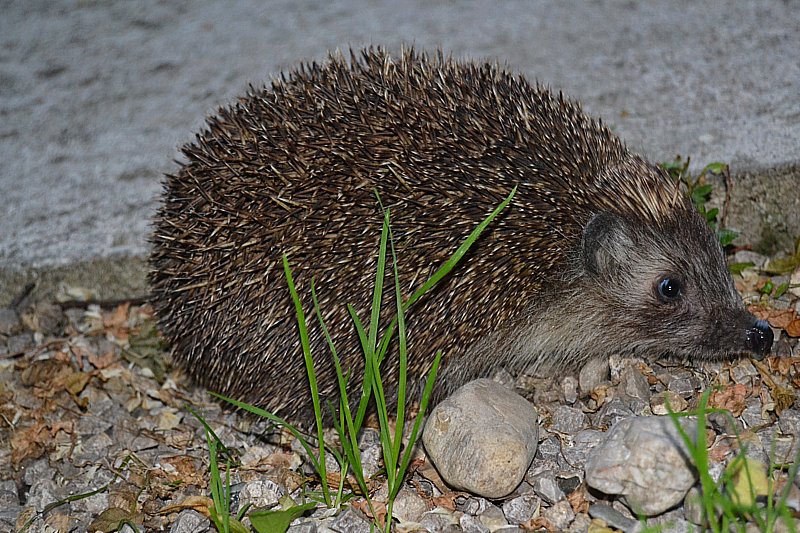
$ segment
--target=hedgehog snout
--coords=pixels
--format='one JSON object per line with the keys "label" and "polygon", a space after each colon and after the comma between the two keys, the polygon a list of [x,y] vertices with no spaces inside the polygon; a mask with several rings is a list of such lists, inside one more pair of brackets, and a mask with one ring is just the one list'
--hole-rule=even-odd
{"label": "hedgehog snout", "polygon": [[774,338],[772,331],[768,323],[764,320],[757,320],[753,326],[746,332],[745,344],[748,350],[752,351],[756,359],[760,360],[771,351]]}

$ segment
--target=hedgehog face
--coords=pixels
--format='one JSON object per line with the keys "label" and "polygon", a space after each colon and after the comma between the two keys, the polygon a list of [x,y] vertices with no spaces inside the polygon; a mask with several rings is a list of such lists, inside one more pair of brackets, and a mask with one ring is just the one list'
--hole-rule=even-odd
{"label": "hedgehog face", "polygon": [[604,302],[605,315],[600,309],[593,313],[597,320],[620,325],[631,333],[620,338],[615,351],[635,353],[652,357],[670,357],[682,359],[728,359],[748,353],[760,359],[769,352],[773,337],[768,325],[745,310],[728,271],[724,255],[713,233],[695,211],[679,209],[670,219],[654,224],[631,220],[608,213],[598,214],[590,220],[584,231],[582,247],[585,289],[595,293],[597,302]]}

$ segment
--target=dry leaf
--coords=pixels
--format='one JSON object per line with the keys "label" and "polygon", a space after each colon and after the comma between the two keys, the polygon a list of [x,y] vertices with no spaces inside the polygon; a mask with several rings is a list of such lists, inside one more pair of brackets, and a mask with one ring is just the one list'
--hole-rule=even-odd
{"label": "dry leaf", "polygon": [[785,329],[789,326],[796,317],[794,309],[785,309],[783,310],[771,310],[769,314],[768,322],[774,327]]}
{"label": "dry leaf", "polygon": [[708,456],[711,461],[715,463],[720,463],[724,461],[726,457],[728,457],[732,450],[732,449],[729,443],[722,439],[721,439],[711,447],[708,452]]}
{"label": "dry leaf", "polygon": [[582,487],[569,494],[566,498],[570,504],[573,510],[576,514],[583,513],[587,513],[589,508],[589,502],[585,498],[585,491]]}
{"label": "dry leaf", "polygon": [[88,527],[88,531],[101,531],[105,533],[109,533],[120,530],[126,521],[136,524],[143,524],[143,516],[139,513],[124,510],[120,508],[111,507],[100,513]]}
{"label": "dry leaf", "polygon": [[47,443],[50,443],[51,435],[49,429],[43,421],[36,421],[33,425],[26,428],[17,429],[12,435],[11,440],[11,445],[12,453],[11,457],[13,465],[17,466],[25,459],[34,459],[39,457],[45,452]]}
{"label": "dry leaf", "polygon": [[169,514],[178,512],[189,509],[197,511],[207,517],[211,516],[208,509],[214,505],[212,499],[204,496],[196,496],[190,496],[178,503],[166,506],[159,510],[159,514]]}
{"label": "dry leaf", "polygon": [[752,314],[758,319],[763,320],[768,320],[770,314],[770,310],[760,305],[755,304],[748,306],[747,310]]}
{"label": "dry leaf", "polygon": [[525,530],[535,531],[539,531],[543,529],[550,531],[559,531],[550,521],[543,517],[539,516],[528,521],[520,524],[520,527]]}
{"label": "dry leaf", "polygon": [[112,364],[117,360],[116,352],[114,350],[110,350],[104,354],[100,355],[89,353],[87,355],[88,360],[91,365],[98,369],[103,369],[108,367]]}
{"label": "dry leaf", "polygon": [[455,500],[460,497],[466,493],[455,491],[448,491],[440,496],[431,498],[434,507],[441,507],[451,511],[456,511],[456,504]]}
{"label": "dry leaf", "polygon": [[114,336],[117,340],[126,341],[129,335],[128,318],[128,314],[130,303],[124,303],[116,308],[110,313],[105,314],[103,318],[103,326],[107,333],[109,333]]}
{"label": "dry leaf", "polygon": [[789,336],[794,337],[800,337],[800,317],[795,317],[790,324],[785,327],[784,329]]}
{"label": "dry leaf", "polygon": [[735,416],[740,416],[746,407],[745,400],[751,390],[743,384],[736,384],[720,390],[714,391],[709,398],[708,407],[723,409],[730,411]]}

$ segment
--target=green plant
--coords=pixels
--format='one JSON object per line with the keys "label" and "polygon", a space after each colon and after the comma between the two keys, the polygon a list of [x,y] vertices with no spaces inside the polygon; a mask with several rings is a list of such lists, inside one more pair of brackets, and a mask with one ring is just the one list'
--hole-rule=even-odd
{"label": "green plant", "polygon": [[690,158],[687,158],[685,162],[678,156],[673,162],[663,162],[659,164],[672,178],[686,187],[687,193],[700,214],[704,217],[709,225],[716,233],[722,247],[730,245],[737,236],[738,232],[720,227],[721,223],[718,219],[720,213],[718,208],[708,208],[707,203],[711,198],[713,190],[712,185],[706,182],[706,175],[721,175],[729,178],[729,165],[719,162],[708,163],[697,175],[693,176],[689,170]]}
{"label": "green plant", "polygon": [[[720,412],[730,417],[730,412],[708,408],[708,402],[711,391],[709,388],[701,397],[697,409],[690,413],[681,414],[669,412],[692,459],[700,479],[700,498],[704,527],[715,533],[734,531],[746,532],[746,521],[753,522],[761,531],[774,532],[780,518],[788,531],[794,531],[793,517],[786,503],[791,485],[800,464],[800,457],[796,457],[794,462],[789,468],[787,484],[778,500],[774,500],[775,487],[771,472],[784,466],[774,463],[774,448],[770,455],[771,459],[768,467],[746,455],[746,445],[737,433],[736,440],[742,452],[729,463],[719,480],[715,482],[710,473],[706,431],[707,413]],[[687,415],[697,416],[697,431],[694,440],[680,424],[678,418]],[[766,497],[766,504],[761,506],[762,497]]]}
{"label": "green plant", "polygon": [[[322,316],[313,280],[311,290],[314,311],[331,353],[335,368],[339,391],[338,411],[333,418],[333,424],[338,434],[341,451],[323,441],[323,415],[308,333],[307,321],[296,289],[287,257],[283,256],[283,266],[296,314],[302,350],[308,376],[317,433],[317,453],[299,430],[285,420],[259,408],[219,395],[215,395],[238,407],[268,419],[291,432],[302,445],[320,479],[322,500],[328,507],[338,507],[345,500],[344,485],[348,472],[352,472],[359,490],[365,498],[373,516],[377,517],[363,470],[357,439],[366,415],[370,400],[374,398],[379,424],[384,467],[388,488],[387,509],[385,524],[386,532],[391,528],[392,508],[411,459],[411,452],[418,435],[431,393],[442,353],[437,353],[432,362],[420,400],[419,409],[403,452],[403,432],[406,416],[407,344],[406,340],[405,317],[411,306],[452,270],[491,222],[511,201],[517,188],[482,222],[478,225],[445,263],[418,289],[404,301],[400,286],[396,252],[391,234],[389,209],[384,209],[383,219],[369,324],[367,329],[351,304],[347,308],[356,328],[365,361],[358,404],[354,416],[346,389],[350,376],[345,374],[331,336]],[[394,412],[390,412],[381,370],[395,333],[398,338],[398,380],[396,408]],[[391,257],[396,314],[379,337],[381,304],[384,294],[384,282],[388,257]],[[337,487],[330,487],[325,466],[326,451],[331,453],[339,464],[341,476]],[[394,417],[396,430],[393,436],[389,423],[390,417]]]}
{"label": "green plant", "polygon": [[[231,516],[230,509],[231,500],[230,487],[230,472],[233,465],[231,450],[226,447],[201,415],[189,406],[185,407],[203,426],[209,451],[210,490],[213,507],[209,507],[209,517],[217,530],[222,533],[249,533],[249,529],[241,521],[248,508],[240,509],[236,516]],[[225,479],[223,483],[219,466],[220,456],[225,458]]]}

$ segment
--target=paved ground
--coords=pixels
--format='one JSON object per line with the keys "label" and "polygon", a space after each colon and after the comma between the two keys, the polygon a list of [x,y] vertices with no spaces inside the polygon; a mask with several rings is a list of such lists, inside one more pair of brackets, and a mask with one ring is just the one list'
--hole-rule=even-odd
{"label": "paved ground", "polygon": [[[0,305],[36,274],[43,279],[140,291],[149,220],[160,189],[160,175],[173,168],[178,146],[191,139],[206,114],[244,90],[248,82],[258,83],[303,59],[323,59],[326,50],[373,43],[395,49],[405,42],[427,49],[440,46],[458,57],[493,58],[582,100],[590,112],[601,116],[636,149],[659,161],[681,153],[701,162],[720,160],[731,163],[739,179],[741,223],[755,240],[754,226],[767,221],[788,235],[800,231],[800,164],[800,1],[751,2],[516,1],[459,3],[444,1],[394,2],[301,0],[240,2],[127,0],[109,1],[0,0],[0,187],[4,199],[0,224]],[[757,222],[747,222],[748,205]]]}

